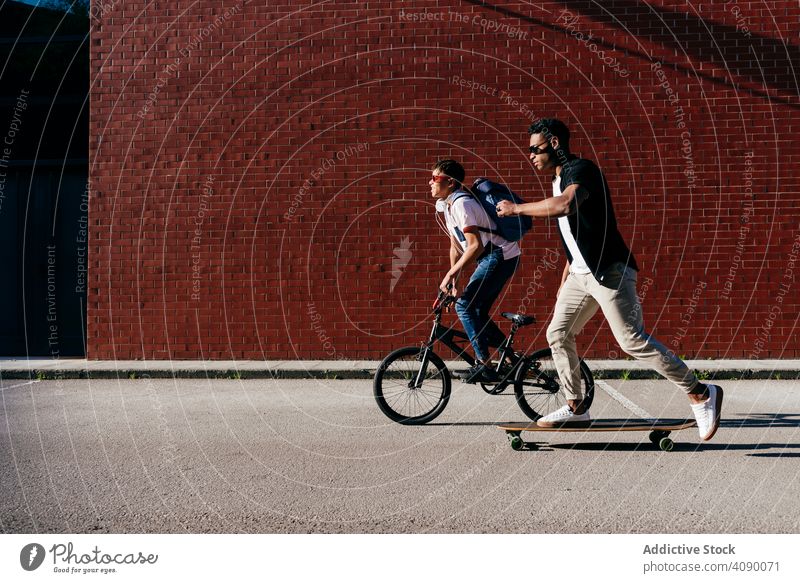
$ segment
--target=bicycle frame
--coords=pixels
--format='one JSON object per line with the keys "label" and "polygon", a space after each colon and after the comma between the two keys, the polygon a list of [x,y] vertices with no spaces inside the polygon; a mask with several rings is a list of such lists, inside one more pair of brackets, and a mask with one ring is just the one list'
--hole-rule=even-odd
{"label": "bicycle frame", "polygon": [[[452,327],[442,326],[441,321],[444,309],[456,300],[450,296],[442,297],[441,293],[434,305],[434,320],[430,336],[425,344],[421,359],[422,364],[414,381],[415,388],[420,388],[427,372],[428,356],[437,340],[441,342],[453,351],[460,358],[473,367],[476,361],[467,351],[470,344],[467,334]],[[506,338],[499,346],[490,343],[490,347],[498,349],[498,363],[495,371],[502,375],[502,379],[495,387],[494,391],[500,392],[509,384],[522,360],[522,356],[515,353],[512,348],[514,337],[519,328],[516,323],[512,323],[510,334]],[[507,358],[512,362],[512,366],[505,374],[501,373],[501,368]],[[466,341],[466,346],[460,346],[455,340]]]}

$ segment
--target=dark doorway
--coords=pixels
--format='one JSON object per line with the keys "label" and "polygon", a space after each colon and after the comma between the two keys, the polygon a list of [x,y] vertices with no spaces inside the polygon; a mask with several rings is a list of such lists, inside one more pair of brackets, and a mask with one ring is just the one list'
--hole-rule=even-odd
{"label": "dark doorway", "polygon": [[89,22],[87,17],[39,8],[15,2],[4,2],[0,8],[0,285],[0,356],[85,357],[85,317],[88,234],[88,43]]}
{"label": "dark doorway", "polygon": [[87,200],[80,200],[86,189],[86,166],[59,167],[39,165],[33,173],[32,168],[12,168],[7,172],[4,203],[0,221],[0,255],[4,285],[0,286],[0,335],[0,354],[8,356],[85,356],[85,315],[88,215]]}

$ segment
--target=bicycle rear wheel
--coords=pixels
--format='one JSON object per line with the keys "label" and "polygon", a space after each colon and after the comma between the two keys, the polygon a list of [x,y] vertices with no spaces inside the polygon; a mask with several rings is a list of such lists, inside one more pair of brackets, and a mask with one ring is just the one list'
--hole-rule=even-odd
{"label": "bicycle rear wheel", "polygon": [[[534,421],[566,405],[566,399],[562,390],[562,386],[552,358],[552,353],[550,347],[535,352],[527,357],[519,366],[514,384],[516,400],[520,408],[528,417]],[[587,408],[591,406],[594,394],[594,380],[590,370],[583,360],[580,360],[581,383]]]}
{"label": "bicycle rear wheel", "polygon": [[[412,346],[395,350],[382,361],[374,377],[373,390],[376,401],[382,412],[393,421],[403,424],[424,424],[436,418],[445,409],[451,393],[451,382],[450,375],[443,361],[436,354],[429,350],[426,357],[424,347]],[[420,371],[424,366],[424,372],[420,376]]]}

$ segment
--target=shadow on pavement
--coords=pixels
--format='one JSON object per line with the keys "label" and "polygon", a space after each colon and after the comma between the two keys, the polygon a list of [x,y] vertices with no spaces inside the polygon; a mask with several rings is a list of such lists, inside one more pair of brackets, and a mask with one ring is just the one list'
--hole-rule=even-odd
{"label": "shadow on pavement", "polygon": [[[770,443],[758,443],[750,444],[717,442],[711,443],[683,443],[675,441],[673,452],[669,453],[683,452],[744,451],[775,450],[800,449],[800,444]],[[658,446],[645,442],[638,443],[604,443],[548,444],[551,449],[568,449],[582,451],[603,451],[624,452],[645,451],[650,453],[659,452]],[[751,456],[764,457],[789,458],[800,457],[800,451],[795,452],[783,451],[776,451],[768,453],[752,453]]]}
{"label": "shadow on pavement", "polygon": [[793,428],[800,427],[800,414],[757,413],[753,414],[749,414],[745,419],[730,419],[722,418],[720,425],[723,428],[764,428],[768,427],[775,428]]}
{"label": "shadow on pavement", "polygon": [[424,426],[449,427],[459,427],[482,426],[491,427],[498,425],[498,422],[453,422],[449,423],[444,422],[440,423],[428,423]]}

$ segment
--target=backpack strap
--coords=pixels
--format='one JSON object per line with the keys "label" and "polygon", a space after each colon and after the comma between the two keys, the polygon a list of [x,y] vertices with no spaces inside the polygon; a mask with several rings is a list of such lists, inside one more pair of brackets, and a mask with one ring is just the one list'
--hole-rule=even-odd
{"label": "backpack strap", "polygon": [[[457,196],[450,202],[453,204],[458,200],[467,197],[471,198],[480,205],[482,209],[484,208],[482,203],[477,198],[475,194],[468,190],[467,189],[456,191]],[[498,231],[487,227],[483,227],[477,226],[477,229],[480,231],[500,236]],[[463,233],[462,235],[459,230],[460,237],[463,237]]]}
{"label": "backpack strap", "polygon": [[451,204],[455,203],[456,201],[466,197],[474,198],[474,196],[471,192],[464,190],[459,190],[454,193],[456,195],[451,202]]}

